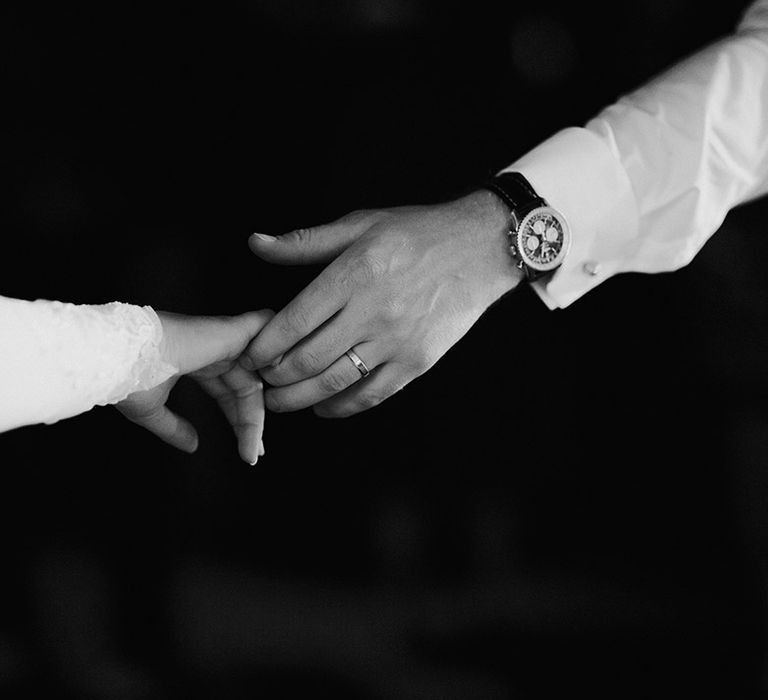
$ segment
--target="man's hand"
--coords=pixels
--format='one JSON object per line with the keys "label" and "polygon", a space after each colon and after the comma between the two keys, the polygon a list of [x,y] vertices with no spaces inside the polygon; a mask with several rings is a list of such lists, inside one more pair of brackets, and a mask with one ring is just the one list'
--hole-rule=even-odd
{"label": "man's hand", "polygon": [[148,390],[133,393],[116,405],[117,409],[133,422],[144,427],[168,443],[186,452],[195,452],[199,439],[196,430],[188,421],[169,410],[165,405],[170,393],[181,374],[189,374],[217,401],[236,434],[240,456],[253,465],[263,453],[264,401],[261,381],[239,365],[237,359],[251,340],[272,317],[272,312],[265,310],[229,317],[195,317],[162,312],[158,314],[163,326],[162,357],[180,372],[158,386]]}
{"label": "man's hand", "polygon": [[[266,261],[282,264],[332,263],[272,320],[252,342],[240,360],[249,370],[257,369],[272,387],[266,393],[267,407],[275,411],[291,411],[314,405],[318,416],[345,417],[377,405],[431,367],[468,330],[491,303],[518,284],[521,274],[514,266],[507,251],[506,232],[508,213],[494,194],[483,190],[447,204],[354,212],[333,223],[274,237],[254,233],[249,242],[253,252]],[[365,378],[345,352],[352,349],[372,372]]]}

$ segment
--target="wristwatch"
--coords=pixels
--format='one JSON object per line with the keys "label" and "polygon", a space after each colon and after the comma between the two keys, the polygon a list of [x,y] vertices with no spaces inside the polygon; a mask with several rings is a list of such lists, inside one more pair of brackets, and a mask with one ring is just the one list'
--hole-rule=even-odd
{"label": "wristwatch", "polygon": [[510,254],[516,262],[516,266],[524,272],[528,280],[532,281],[552,272],[560,266],[569,250],[571,238],[568,224],[564,216],[538,195],[524,176],[517,172],[505,172],[494,177],[484,186],[493,192],[510,208],[511,216],[508,234]]}

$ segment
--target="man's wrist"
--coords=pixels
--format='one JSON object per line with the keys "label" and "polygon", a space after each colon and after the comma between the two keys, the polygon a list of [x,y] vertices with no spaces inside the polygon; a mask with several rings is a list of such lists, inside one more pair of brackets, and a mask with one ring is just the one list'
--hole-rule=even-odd
{"label": "man's wrist", "polygon": [[509,207],[498,195],[487,189],[482,188],[474,191],[459,200],[467,210],[479,234],[478,244],[483,248],[487,246],[492,257],[488,280],[500,289],[501,294],[511,291],[526,277],[522,270],[518,268],[509,252],[509,230],[512,213]]}

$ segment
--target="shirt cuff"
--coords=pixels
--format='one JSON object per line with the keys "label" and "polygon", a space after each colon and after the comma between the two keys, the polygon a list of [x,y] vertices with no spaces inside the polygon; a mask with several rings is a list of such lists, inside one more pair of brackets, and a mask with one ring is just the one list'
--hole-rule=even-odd
{"label": "shirt cuff", "polygon": [[638,228],[638,210],[632,187],[626,172],[607,141],[588,129],[573,127],[559,132],[503,170],[521,172],[541,197],[564,215],[571,232],[571,248],[564,261],[552,277],[532,283],[533,288],[550,309],[566,307],[605,280],[626,268],[626,249],[636,237]]}

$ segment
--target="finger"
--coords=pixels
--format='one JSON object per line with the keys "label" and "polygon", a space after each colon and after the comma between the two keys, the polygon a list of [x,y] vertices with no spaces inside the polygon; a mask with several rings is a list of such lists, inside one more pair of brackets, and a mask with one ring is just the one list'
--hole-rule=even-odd
{"label": "finger", "polygon": [[238,365],[236,365],[222,376],[222,380],[231,391],[234,396],[237,416],[235,430],[238,440],[239,453],[243,460],[253,465],[258,461],[259,453],[259,446],[262,441],[265,413],[263,391],[263,386],[259,378],[253,375]]}
{"label": "finger", "polygon": [[318,416],[330,418],[338,418],[347,417],[375,407],[401,389],[417,376],[413,371],[398,363],[386,363],[372,372],[370,376],[361,381],[357,382],[342,392],[316,405],[314,410]]}
{"label": "finger", "polygon": [[197,378],[202,387],[209,395],[215,399],[230,424],[235,427],[238,421],[237,409],[234,395],[227,385],[223,381],[220,376],[208,378]]}
{"label": "finger", "polygon": [[270,309],[265,309],[253,312],[249,312],[235,316],[225,317],[232,329],[232,334],[229,339],[229,357],[234,358],[240,356],[254,338],[268,326],[275,316],[275,312]]}
{"label": "finger", "polygon": [[252,341],[239,361],[246,369],[253,370],[264,368],[307,336],[330,318],[342,308],[347,299],[344,285],[337,282],[335,269],[333,264],[327,268],[274,317]]}
{"label": "finger", "polygon": [[145,428],[169,444],[185,452],[192,453],[196,451],[199,442],[196,430],[189,422],[171,411],[163,405],[143,415],[127,416],[132,422]]}
{"label": "finger", "polygon": [[[238,439],[238,448],[240,453],[240,437],[242,432],[240,428],[240,418],[238,412],[236,393],[226,384],[220,376],[211,378],[198,380],[205,391],[215,399],[221,408],[230,424],[233,428]],[[262,456],[264,452],[263,442],[260,440],[257,452],[258,457]],[[243,457],[247,462],[252,463],[254,459],[247,459]],[[243,438],[249,439],[247,433]],[[262,414],[264,414],[263,403],[262,404]]]}
{"label": "finger", "polygon": [[[363,378],[361,372],[346,354],[343,354],[325,370],[316,376],[285,386],[268,389],[266,393],[266,404],[269,409],[276,412],[285,412],[299,410],[325,400],[342,392]],[[381,358],[374,342],[366,342],[355,347],[354,351],[365,364],[369,372],[381,364]]]}
{"label": "finger", "polygon": [[330,321],[311,334],[282,356],[277,364],[269,365],[260,371],[261,376],[272,386],[283,386],[301,381],[317,375],[327,369],[350,348],[361,340],[360,318],[346,306]]}
{"label": "finger", "polygon": [[237,348],[241,351],[249,341],[261,331],[275,316],[275,312],[269,308],[256,311],[248,312],[238,315],[230,317],[231,321],[240,332],[242,336]]}
{"label": "finger", "polygon": [[180,373],[184,374],[199,370],[219,361],[238,358],[251,340],[274,317],[274,312],[267,309],[234,316],[206,316],[194,317],[163,313],[162,318],[165,338],[170,345],[170,349]]}
{"label": "finger", "polygon": [[326,262],[336,257],[369,228],[375,215],[370,212],[361,211],[352,213],[332,223],[314,227],[298,229],[276,237],[261,233],[253,233],[249,239],[249,245],[252,251],[261,258],[271,263],[289,265]]}

